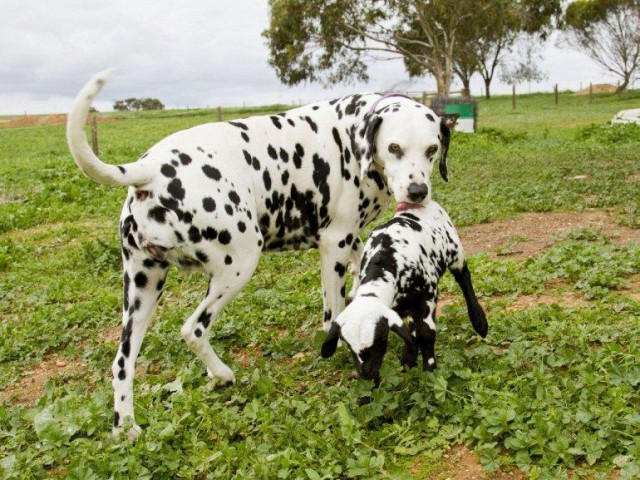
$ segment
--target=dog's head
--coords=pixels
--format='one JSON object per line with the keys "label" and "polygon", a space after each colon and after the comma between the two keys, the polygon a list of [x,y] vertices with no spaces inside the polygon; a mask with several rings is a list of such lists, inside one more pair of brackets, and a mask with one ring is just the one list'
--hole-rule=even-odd
{"label": "dog's head", "polygon": [[435,162],[439,160],[439,170],[443,180],[448,181],[447,156],[450,140],[450,131],[448,125],[431,110],[418,103],[402,99],[366,115],[362,125],[357,131],[354,141],[361,167],[361,179],[365,178],[366,174],[374,163],[383,169],[387,184],[397,203],[426,205],[431,197],[431,185],[430,178]]}
{"label": "dog's head", "polygon": [[321,348],[321,354],[326,359],[335,353],[339,339],[343,340],[351,352],[356,364],[356,370],[361,378],[374,381],[377,386],[379,382],[379,371],[388,346],[388,336],[390,330],[396,333],[407,343],[412,346],[413,342],[407,329],[401,319],[395,312],[374,299],[361,297],[356,299],[340,314],[332,325]]}

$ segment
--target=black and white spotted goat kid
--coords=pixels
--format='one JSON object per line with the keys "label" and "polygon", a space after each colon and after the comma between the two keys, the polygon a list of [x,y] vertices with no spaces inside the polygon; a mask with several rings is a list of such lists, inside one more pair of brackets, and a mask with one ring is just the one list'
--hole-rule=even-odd
{"label": "black and white spotted goat kid", "polygon": [[[438,155],[441,175],[446,179],[446,155],[449,144],[449,130],[431,110],[401,95],[364,94],[316,103],[277,115],[254,117],[238,121],[206,124],[172,134],[155,145],[136,162],[123,165],[107,165],[93,153],[86,140],[84,126],[90,105],[108,77],[106,72],[92,78],[77,97],[66,123],[69,148],[78,166],[90,178],[104,184],[130,187],[120,220],[124,276],[123,332],[120,347],[113,365],[115,408],[114,433],[118,434],[125,417],[134,418],[133,376],[142,341],[161,294],[169,265],[203,269],[210,277],[206,296],[181,328],[182,337],[207,367],[209,375],[226,384],[234,382],[234,372],[215,355],[208,339],[215,316],[234,298],[253,275],[261,251],[319,247],[324,299],[324,329],[328,330],[333,319],[345,308],[345,275],[350,258],[358,271],[362,245],[358,236],[362,229],[389,205],[391,188],[397,202],[426,203],[430,199],[430,174]],[[136,438],[140,429],[134,426],[127,434]]]}
{"label": "black and white spotted goat kid", "polygon": [[[476,297],[460,240],[448,215],[437,202],[431,201],[426,207],[412,208],[406,204],[399,204],[396,216],[373,232],[365,245],[359,286],[354,299],[338,317],[331,327],[322,347],[322,356],[328,357],[334,354],[340,337],[347,345],[355,358],[357,371],[361,377],[379,382],[379,370],[387,348],[389,330],[396,332],[406,342],[401,360],[403,364],[412,367],[417,364],[418,348],[422,356],[424,370],[433,370],[436,366],[434,346],[436,332],[435,317],[438,282],[447,268],[451,271],[464,294],[470,320],[476,332],[485,338],[488,326],[485,314]],[[409,330],[403,323],[404,317],[409,317]]]}

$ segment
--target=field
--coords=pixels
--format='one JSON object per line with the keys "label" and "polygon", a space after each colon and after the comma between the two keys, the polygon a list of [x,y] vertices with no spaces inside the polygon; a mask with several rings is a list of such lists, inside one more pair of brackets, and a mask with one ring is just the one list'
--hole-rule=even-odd
{"label": "field", "polygon": [[[116,478],[302,478],[495,479],[640,478],[640,126],[610,128],[604,124],[620,109],[639,107],[640,91],[620,97],[598,95],[590,105],[588,98],[563,95],[557,108],[551,95],[522,95],[514,112],[509,97],[480,100],[480,133],[452,136],[449,184],[434,177],[434,197],[449,211],[470,254],[475,287],[488,314],[490,332],[484,341],[475,335],[467,319],[462,297],[450,274],[442,279],[437,345],[438,368],[434,373],[402,372],[396,357],[401,345],[394,337],[383,368],[380,389],[354,378],[352,360],[343,347],[329,360],[320,359],[322,302],[317,251],[265,254],[251,283],[214,323],[211,340],[215,350],[236,372],[237,386],[221,390],[204,377],[204,368],[180,339],[179,328],[204,294],[207,282],[202,275],[171,272],[162,302],[143,345],[136,376],[136,415],[145,432],[135,443],[111,441],[112,416],[111,366],[120,332],[121,284],[117,222],[125,190],[97,185],[84,177],[69,157],[61,124],[0,128],[0,478]],[[101,157],[112,163],[131,162],[162,137],[179,129],[215,119],[215,110],[105,116],[99,125]],[[357,399],[370,394],[372,403],[358,408]],[[228,109],[226,119],[249,114]]]}

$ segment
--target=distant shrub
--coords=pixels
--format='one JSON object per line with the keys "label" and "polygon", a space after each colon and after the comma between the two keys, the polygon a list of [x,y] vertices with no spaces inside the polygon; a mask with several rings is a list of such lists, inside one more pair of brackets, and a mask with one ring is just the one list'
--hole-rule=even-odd
{"label": "distant shrub", "polygon": [[635,142],[640,141],[640,125],[630,123],[628,124],[609,124],[599,125],[593,124],[583,128],[577,133],[577,140],[586,140],[595,141],[601,143],[618,143]]}
{"label": "distant shrub", "polygon": [[160,100],[152,98],[144,98],[140,99],[134,98],[128,98],[128,99],[116,101],[113,106],[114,110],[119,111],[129,111],[152,110],[163,110],[164,106]]}

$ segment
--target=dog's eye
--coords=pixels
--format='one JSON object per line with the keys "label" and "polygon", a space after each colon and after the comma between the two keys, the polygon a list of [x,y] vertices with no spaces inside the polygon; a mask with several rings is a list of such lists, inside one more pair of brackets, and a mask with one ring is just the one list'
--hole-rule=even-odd
{"label": "dog's eye", "polygon": [[401,149],[399,145],[395,143],[393,143],[389,145],[388,149],[390,153],[397,154],[401,153]]}
{"label": "dog's eye", "polygon": [[429,158],[433,156],[437,151],[438,150],[438,146],[436,145],[432,145],[428,147],[426,151],[426,156]]}

